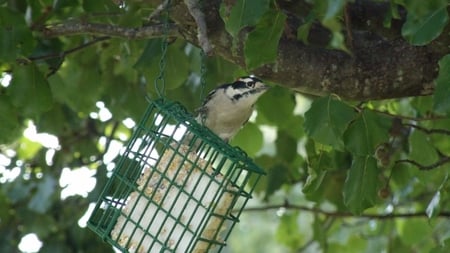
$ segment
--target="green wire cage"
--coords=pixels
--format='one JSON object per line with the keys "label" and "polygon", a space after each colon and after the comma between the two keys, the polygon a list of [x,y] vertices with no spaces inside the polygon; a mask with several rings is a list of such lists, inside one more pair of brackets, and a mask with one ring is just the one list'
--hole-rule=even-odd
{"label": "green wire cage", "polygon": [[244,152],[238,148],[229,146],[208,129],[200,125],[180,104],[163,99],[158,99],[151,102],[143,117],[133,134],[99,199],[88,222],[88,227],[96,233],[105,241],[124,252],[175,252],[179,253],[194,252],[220,252],[226,244],[226,240],[239,217],[263,171],[248,158]]}

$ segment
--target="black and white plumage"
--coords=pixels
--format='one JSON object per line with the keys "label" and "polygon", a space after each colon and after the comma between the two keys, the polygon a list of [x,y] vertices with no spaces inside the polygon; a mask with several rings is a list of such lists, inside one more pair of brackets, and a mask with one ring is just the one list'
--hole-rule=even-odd
{"label": "black and white plumage", "polygon": [[253,107],[258,98],[270,87],[266,85],[259,79],[254,76],[244,76],[232,83],[222,85],[210,92],[205,99],[201,107],[196,112],[198,113],[196,120],[201,124],[207,127],[211,130],[227,143],[240,129],[249,119],[253,111]]}

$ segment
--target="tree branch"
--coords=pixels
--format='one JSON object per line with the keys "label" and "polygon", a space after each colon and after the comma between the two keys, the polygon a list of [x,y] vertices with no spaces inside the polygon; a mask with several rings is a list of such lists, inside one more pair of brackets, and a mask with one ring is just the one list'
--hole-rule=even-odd
{"label": "tree branch", "polygon": [[[264,211],[283,208],[288,209],[294,210],[298,210],[320,214],[330,217],[343,218],[351,217],[354,218],[364,218],[384,220],[388,219],[403,218],[423,217],[428,218],[426,212],[408,213],[402,213],[380,214],[366,214],[356,215],[352,213],[348,212],[339,212],[327,211],[317,208],[309,207],[300,205],[296,205],[288,203],[283,203],[285,204],[271,205],[245,208],[243,211],[247,212]],[[438,213],[437,217],[450,218],[450,212],[446,211]]]}
{"label": "tree branch", "polygon": [[211,52],[212,48],[207,35],[207,27],[205,19],[205,16],[201,9],[199,5],[199,0],[184,0],[185,3],[190,13],[194,19],[197,25],[198,37],[198,39],[200,46],[208,56]]}
{"label": "tree branch", "polygon": [[442,129],[429,129],[416,125],[407,123],[403,124],[403,125],[411,127],[419,130],[427,134],[438,134],[449,135],[450,137],[450,130]]}
{"label": "tree branch", "polygon": [[160,15],[163,10],[166,9],[169,3],[169,0],[164,0],[149,16],[147,19],[148,21],[152,21],[155,18]]}
{"label": "tree branch", "polygon": [[[98,36],[104,36],[117,37],[125,39],[149,39],[162,37],[165,32],[164,24],[162,24],[133,28],[122,27],[113,25],[96,23],[69,22],[64,24],[52,25],[47,26],[41,30],[44,36],[49,37],[67,36],[84,35],[88,34]],[[182,37],[176,25],[172,24],[168,24],[167,37]]]}
{"label": "tree branch", "polygon": [[27,57],[28,58],[23,58],[17,59],[17,62],[21,64],[27,64],[34,61],[40,61],[58,58],[61,59],[57,66],[52,66],[49,73],[48,72],[46,76],[48,77],[52,75],[58,70],[61,65],[63,61],[61,60],[63,59],[68,55],[72,53],[76,52],[82,49],[90,46],[102,41],[109,39],[111,37],[106,36],[100,37],[99,37],[75,47],[61,52],[43,55]]}
{"label": "tree branch", "polygon": [[426,165],[420,164],[420,163],[413,160],[407,159],[403,159],[395,161],[396,164],[403,163],[407,163],[411,164],[415,166],[420,170],[431,170],[439,167],[447,163],[450,163],[450,157],[448,156],[443,156],[442,154],[441,159],[440,159],[436,162],[432,164],[428,165]]}
{"label": "tree branch", "polygon": [[[378,113],[386,115],[390,117],[402,119],[412,121],[417,121],[415,122],[422,121],[432,121],[441,119],[445,119],[448,117],[443,116],[435,115],[419,118],[421,117],[413,117],[396,114],[393,114],[387,111],[383,111],[371,108],[369,109],[371,110]],[[364,101],[363,103],[365,103]]]}
{"label": "tree branch", "polygon": [[[373,18],[380,18],[384,12],[389,11],[389,3],[376,3],[378,15],[369,15],[370,7],[375,4],[371,1],[358,1],[349,5],[347,11],[352,44],[352,56],[337,50],[331,50],[323,46],[312,46],[306,45],[294,37],[284,34],[279,42],[277,58],[275,62],[247,70],[267,81],[271,81],[296,91],[319,96],[334,93],[345,99],[364,101],[365,100],[395,98],[433,94],[434,80],[437,76],[439,59],[449,52],[448,48],[444,50],[435,50],[436,43],[419,47],[411,45],[401,37],[396,28],[401,26],[393,26],[394,33],[392,37],[383,36],[384,33],[358,25],[367,23]],[[208,29],[207,39],[212,47],[211,54],[224,58],[245,69],[246,65],[244,50],[245,40],[252,29],[241,29],[237,43],[233,44],[234,38],[226,31],[224,23],[219,14],[221,0],[202,1],[204,13],[205,25]],[[126,39],[150,39],[164,36],[164,28],[162,24],[133,28],[123,27],[106,24],[68,22],[68,23],[48,26],[42,30],[43,35],[48,37],[82,35],[110,36]],[[205,29],[201,28],[202,24],[191,15],[188,6],[184,3],[195,0],[172,0],[171,5],[170,18],[174,23],[169,25],[168,37],[179,37],[193,44],[205,48],[205,43],[201,37],[205,37]],[[294,12],[282,9],[289,15],[285,26],[294,32],[304,20]],[[323,28],[321,29],[310,29],[309,37],[327,40],[330,32]],[[437,39],[442,44],[448,45],[447,35]],[[236,49],[229,46],[236,45]]]}

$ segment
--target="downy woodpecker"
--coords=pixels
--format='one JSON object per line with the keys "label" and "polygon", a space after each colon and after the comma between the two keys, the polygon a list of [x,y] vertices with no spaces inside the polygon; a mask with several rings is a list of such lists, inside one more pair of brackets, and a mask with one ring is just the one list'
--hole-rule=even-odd
{"label": "downy woodpecker", "polygon": [[207,127],[213,132],[226,142],[228,142],[240,129],[249,119],[253,111],[253,107],[258,99],[269,87],[260,80],[254,76],[244,76],[231,83],[222,85],[213,90],[208,94],[200,108],[196,110],[197,114],[196,121]]}

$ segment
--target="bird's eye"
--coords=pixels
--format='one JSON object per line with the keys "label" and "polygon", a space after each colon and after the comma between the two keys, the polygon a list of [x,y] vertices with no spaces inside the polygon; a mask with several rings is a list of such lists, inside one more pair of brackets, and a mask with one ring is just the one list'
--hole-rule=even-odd
{"label": "bird's eye", "polygon": [[254,88],[255,86],[255,82],[248,82],[247,85],[249,88]]}

